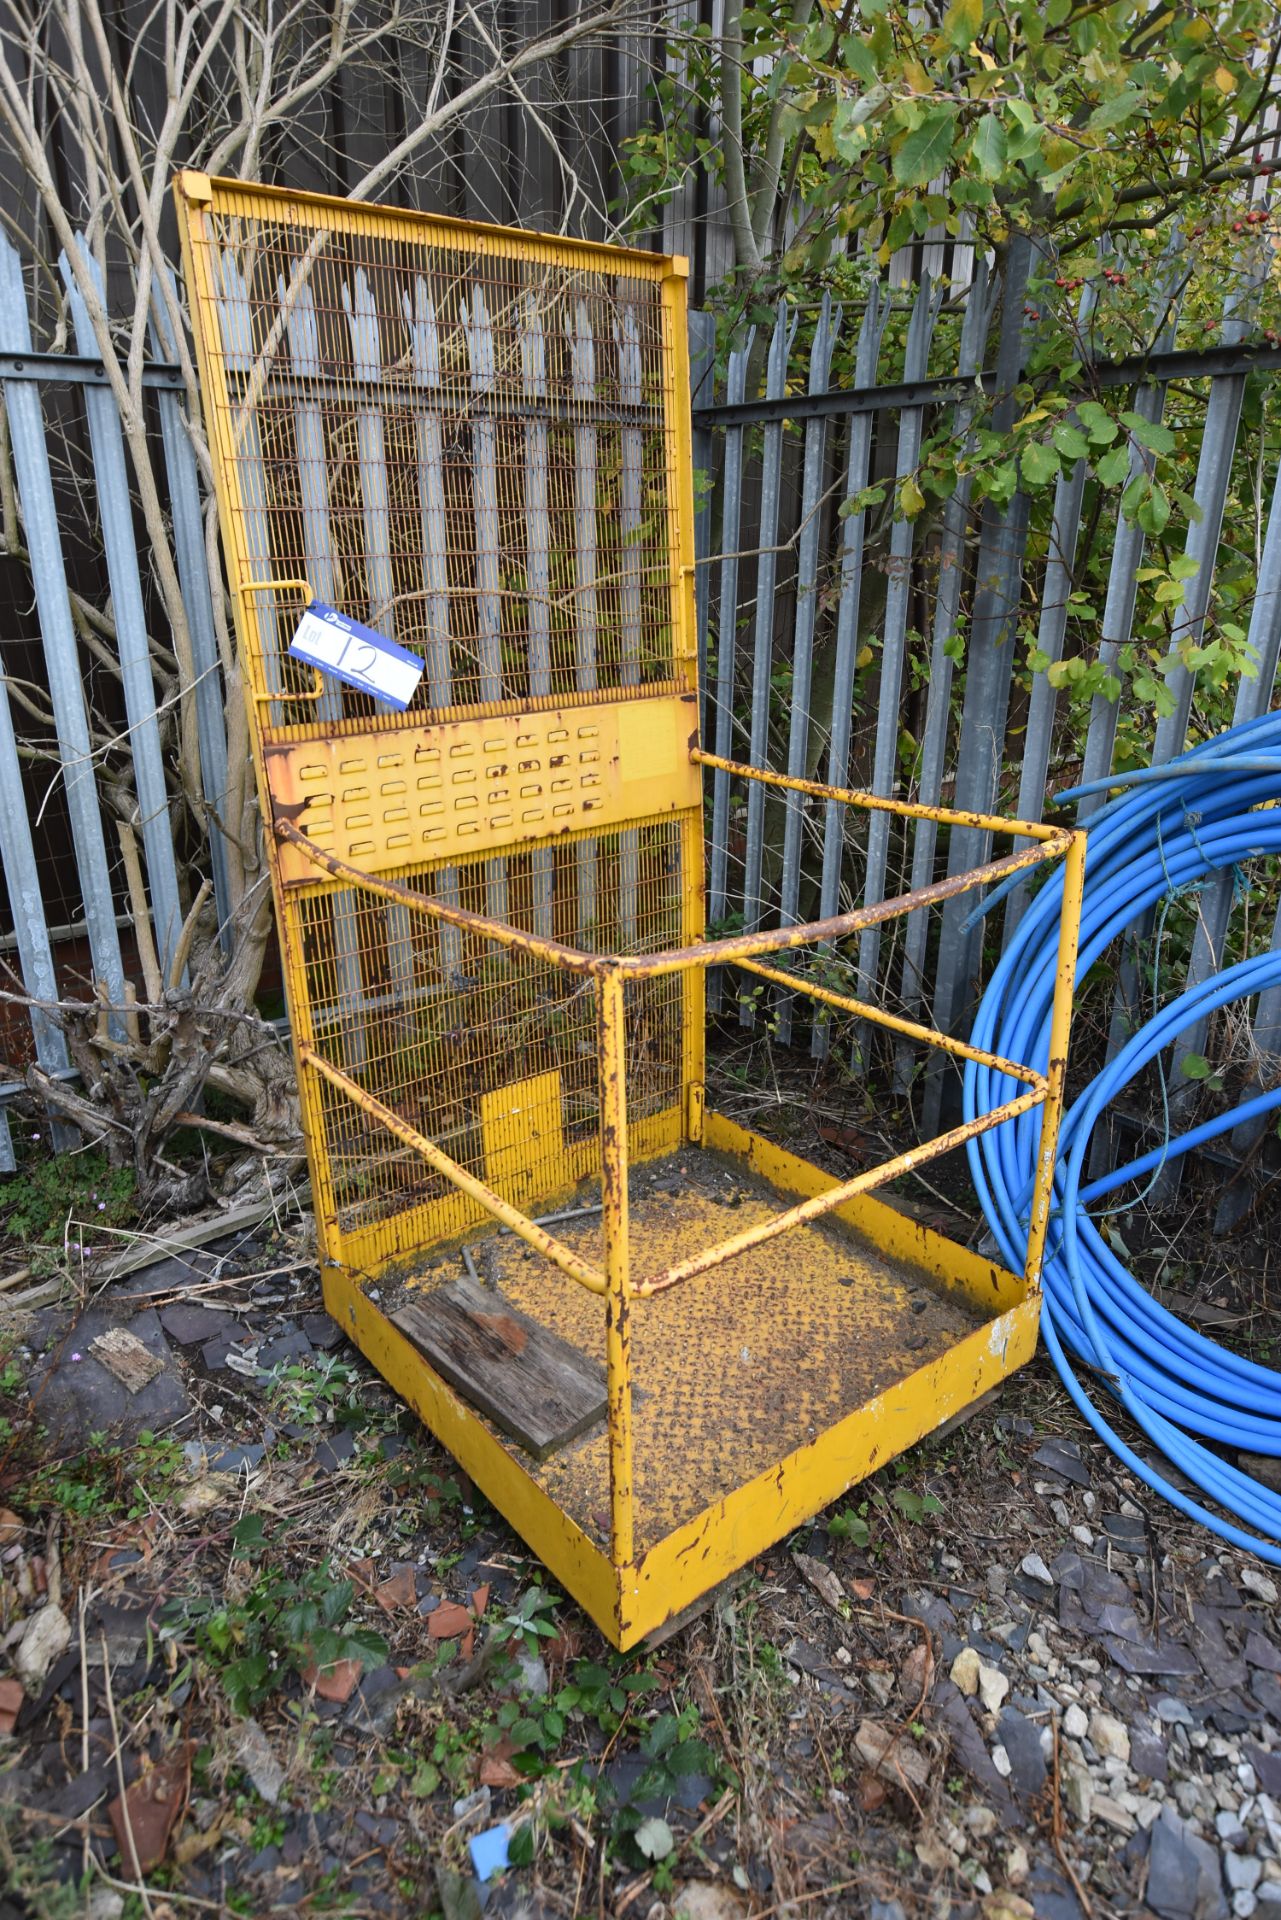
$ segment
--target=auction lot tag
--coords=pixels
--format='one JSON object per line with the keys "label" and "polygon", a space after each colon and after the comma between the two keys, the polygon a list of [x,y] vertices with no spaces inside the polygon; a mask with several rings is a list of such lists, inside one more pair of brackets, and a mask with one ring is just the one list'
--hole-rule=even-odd
{"label": "auction lot tag", "polygon": [[303,614],[288,650],[291,656],[324,671],[403,711],[408,707],[424,672],[425,662],[384,635],[315,600]]}

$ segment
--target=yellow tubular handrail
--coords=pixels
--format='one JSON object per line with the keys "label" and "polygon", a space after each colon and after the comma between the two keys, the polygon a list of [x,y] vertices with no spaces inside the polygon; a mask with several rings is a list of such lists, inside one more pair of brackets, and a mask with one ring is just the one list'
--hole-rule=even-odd
{"label": "yellow tubular handrail", "polygon": [[936,807],[877,796],[862,790],[844,789],[756,768],[715,755],[698,748],[691,748],[690,756],[693,761],[746,779],[871,811],[888,812],[900,817],[932,820],[941,824],[977,828],[1014,837],[1025,837],[1044,842],[1055,841],[1062,849],[1071,830],[1042,823],[1034,823],[976,812]]}
{"label": "yellow tubular handrail", "polygon": [[737,963],[755,955],[786,952],[814,944],[830,944],[864,928],[883,923],[1048,861],[1068,846],[1071,835],[1060,829],[1054,843],[1006,855],[966,872],[892,898],[822,921],[757,931],[646,955],[623,955],[614,963],[626,978],[650,978],[692,966],[706,967]]}
{"label": "yellow tubular handrail", "polygon": [[742,970],[803,994],[822,1003],[855,1015],[909,1038],[920,1040],[960,1058],[1001,1071],[1008,1076],[1044,1091],[1048,1084],[1046,1077],[1025,1066],[975,1048],[966,1043],[850,996],[841,994],[782,969],[771,968],[749,959],[738,963]]}
{"label": "yellow tubular handrail", "polygon": [[297,1048],[299,1060],[345,1094],[353,1103],[426,1160],[430,1166],[471,1197],[519,1237],[553,1261],[566,1274],[594,1293],[606,1293],[606,1276],[508,1202],[312,1048],[300,1040]]}
{"label": "yellow tubular handrail", "polygon": [[796,1226],[821,1217],[848,1201],[966,1143],[969,1139],[1027,1111],[1047,1100],[1047,1091],[1042,1086],[886,1162],[772,1217],[736,1236],[631,1287],[633,1296],[649,1298],[774,1238]]}
{"label": "yellow tubular handrail", "polygon": [[394,881],[379,879],[318,847],[287,820],[277,820],[275,831],[278,839],[298,849],[312,863],[338,879],[422,915],[474,933],[502,945],[530,953],[564,969],[598,979],[609,973],[612,964],[608,957],[591,955],[512,925],[445,904]]}
{"label": "yellow tubular handrail", "polygon": [[[902,895],[817,922],[753,932],[647,954],[595,956],[494,919],[440,903],[394,881],[379,879],[320,848],[286,819],[276,823],[276,835],[330,875],[428,917],[434,918],[597,980],[616,970],[628,979],[651,978],[688,968],[736,963],[754,955],[784,952],[814,944],[828,944],[866,928],[957,896],[972,889],[1044,863],[1066,851],[1073,837],[1070,829],[1047,829],[1045,842]],[[953,816],[969,823],[983,823],[985,816]]]}

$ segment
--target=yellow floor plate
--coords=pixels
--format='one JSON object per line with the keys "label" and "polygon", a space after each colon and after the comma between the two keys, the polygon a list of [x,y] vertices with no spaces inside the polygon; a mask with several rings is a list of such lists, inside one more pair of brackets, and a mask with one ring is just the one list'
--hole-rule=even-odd
{"label": "yellow floor plate", "polygon": [[[959,1343],[982,1322],[974,1306],[846,1226],[806,1226],[633,1308],[632,1327],[637,1554],[777,1462],[781,1444],[799,1446]],[[714,1244],[780,1210],[788,1198],[727,1156],[691,1149],[636,1170],[632,1180],[631,1248],[636,1277],[661,1271],[695,1248]],[[481,1234],[471,1244],[480,1267],[512,1302],[592,1358],[603,1356],[603,1303],[509,1236]],[[590,1538],[608,1542],[608,1453],[603,1423],[532,1470],[542,1486]],[[603,1252],[597,1219],[563,1222],[556,1231],[575,1250],[598,1262]],[[461,1271],[456,1253],[413,1283],[426,1291]]]}
{"label": "yellow floor plate", "polygon": [[[330,1311],[617,1646],[628,1647],[1025,1363],[1035,1348],[1039,1300],[1019,1279],[870,1196],[632,1308],[636,1549],[633,1565],[614,1569],[609,1563],[609,1488],[605,1431],[594,1428],[540,1464],[440,1380],[388,1318],[405,1300],[457,1277],[463,1268],[457,1241],[410,1269],[384,1269],[375,1304],[349,1271],[329,1269],[325,1284]],[[696,1247],[731,1235],[791,1200],[835,1185],[832,1176],[709,1112],[705,1148],[689,1146],[633,1169],[631,1241],[637,1280]],[[595,1359],[604,1352],[603,1304],[508,1235],[482,1231],[467,1238],[479,1266],[517,1306]],[[599,1259],[600,1220],[589,1217],[559,1221],[553,1231],[580,1252]]]}

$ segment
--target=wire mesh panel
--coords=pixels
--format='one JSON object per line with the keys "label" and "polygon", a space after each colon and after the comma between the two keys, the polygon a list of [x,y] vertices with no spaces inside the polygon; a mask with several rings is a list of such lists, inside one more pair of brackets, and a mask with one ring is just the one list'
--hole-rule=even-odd
{"label": "wire mesh panel", "polygon": [[[375,1105],[521,1209],[570,1187],[600,1165],[597,1006],[593,980],[415,909],[419,897],[593,954],[647,953],[685,944],[702,934],[702,853],[696,709],[685,293],[681,262],[183,175],[178,185],[190,298],[266,818],[306,838],[270,842],[322,1234],[330,1255],[372,1267],[469,1226],[484,1209],[376,1118]],[[627,992],[628,1134],[633,1155],[677,1145],[701,1065],[701,979],[671,976],[632,983]],[[287,649],[311,598],[376,629],[425,663],[404,713],[295,659]],[[351,878],[321,879],[315,849],[389,884],[380,895]],[[308,1070],[309,1054],[337,1070],[338,1079]]]}
{"label": "wire mesh panel", "polygon": [[[546,960],[497,948],[482,935],[409,914],[414,986],[404,992],[384,907],[360,889],[333,885],[300,892],[297,915],[310,1042],[386,1107],[517,1206],[552,1194],[596,1169],[600,1120],[595,982]],[[568,839],[507,857],[508,922],[532,932],[550,923],[552,939],[588,952],[623,950],[624,868],[629,878],[630,953],[659,952],[679,942],[685,922],[686,856],[697,858],[697,838],[669,817],[633,829]],[[327,1082],[318,1088],[326,1185],[318,1199],[335,1220],[349,1255],[359,1241],[362,1266],[399,1250],[384,1228],[412,1210],[414,1243],[461,1231],[484,1211]],[[679,1143],[687,984],[674,974],[632,984],[627,1005],[629,1145],[638,1156]],[[410,889],[483,916],[487,905],[486,858],[401,875]],[[363,1018],[353,1022],[345,969],[354,954],[359,966]],[[583,891],[584,852],[597,882],[593,897]]]}
{"label": "wire mesh panel", "polygon": [[[674,289],[684,284],[664,259],[214,182],[201,203],[184,176],[195,271],[190,292],[209,371],[231,538],[248,587],[254,579],[307,580],[341,610],[376,625],[430,662],[414,711],[572,699],[625,684],[674,689],[689,684],[687,641],[674,603],[681,579],[677,395],[689,373]],[[292,608],[254,596],[252,661],[264,690],[283,691],[292,722],[312,696],[310,676],[286,656]],[[397,723],[364,694],[342,688],[340,725],[385,727]]]}

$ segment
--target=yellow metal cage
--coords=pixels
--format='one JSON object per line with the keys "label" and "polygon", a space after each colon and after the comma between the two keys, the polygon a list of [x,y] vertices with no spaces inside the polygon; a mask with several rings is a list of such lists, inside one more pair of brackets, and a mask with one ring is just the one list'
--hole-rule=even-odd
{"label": "yellow metal cage", "polygon": [[[186,276],[281,939],[327,1306],[617,1646],[630,1646],[872,1469],[981,1395],[1032,1353],[1071,1007],[1084,840],[1067,830],[920,808],[735,766],[736,775],[849,805],[984,827],[1024,844],[969,874],[829,921],[705,940],[701,768],[731,766],[698,746],[685,270],[683,261],[183,174],[176,186]],[[998,1062],[1026,1091],[984,1118],[841,1182],[704,1107],[704,986],[709,965],[734,965],[964,1058],[990,1057],[768,961],[839,941],[855,930],[1063,855],[1067,867],[1049,1067]],[[1025,1272],[1011,1274],[870,1196],[876,1186],[1037,1104],[1044,1116]],[[379,629],[425,662],[419,689],[403,714],[291,657],[288,641],[313,598]],[[544,1395],[560,1431],[543,1447],[512,1419],[503,1393]],[[463,1346],[475,1337],[491,1388],[469,1390]],[[479,1255],[491,1286],[459,1295],[461,1260],[480,1282]],[[646,1189],[636,1175],[668,1157],[670,1177]],[[700,1191],[695,1162],[721,1170],[718,1189]]]}

